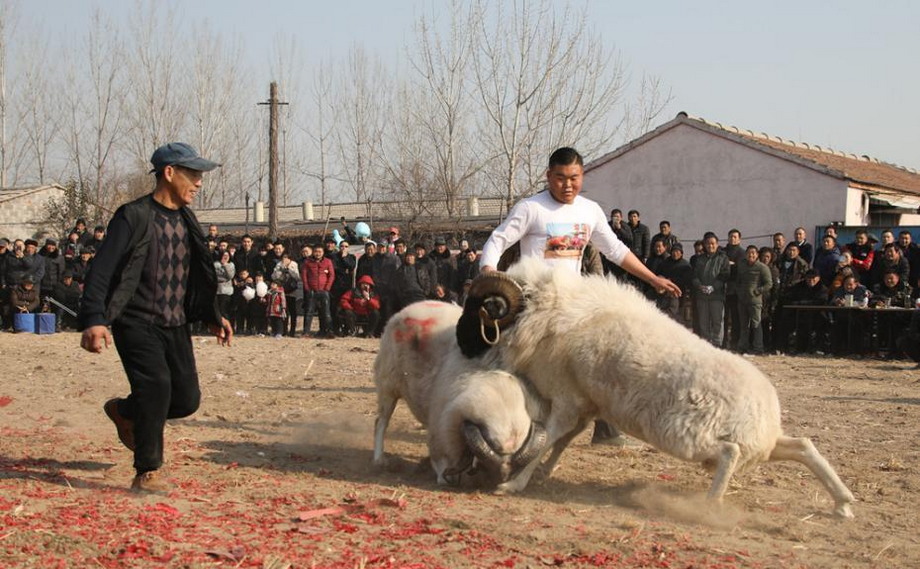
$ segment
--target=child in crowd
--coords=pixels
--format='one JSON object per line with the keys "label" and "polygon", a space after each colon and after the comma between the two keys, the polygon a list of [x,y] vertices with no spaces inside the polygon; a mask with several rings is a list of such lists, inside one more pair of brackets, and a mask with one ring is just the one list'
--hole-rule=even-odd
{"label": "child in crowd", "polygon": [[266,296],[266,314],[273,338],[282,338],[287,316],[287,305],[285,295],[283,289],[278,281],[272,281],[268,292]]}
{"label": "child in crowd", "polygon": [[[253,331],[252,324],[250,317],[251,312],[250,303],[253,299],[245,297],[250,295],[254,297],[253,279],[246,268],[242,268],[236,274],[233,279],[234,292],[231,301],[232,308],[231,313],[234,318],[232,322],[236,335],[251,335]],[[253,291],[248,294],[243,294],[248,287]]]}
{"label": "child in crowd", "polygon": [[262,272],[256,272],[254,279],[253,288],[255,289],[256,295],[255,299],[250,303],[251,309],[250,313],[251,323],[250,325],[257,335],[264,336],[267,332],[267,297],[268,287]]}

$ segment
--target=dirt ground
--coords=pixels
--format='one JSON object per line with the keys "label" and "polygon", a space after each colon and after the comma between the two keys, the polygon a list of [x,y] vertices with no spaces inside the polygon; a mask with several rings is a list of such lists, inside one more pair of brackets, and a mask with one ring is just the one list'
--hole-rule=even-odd
{"label": "dirt ground", "polygon": [[710,481],[705,472],[639,443],[623,448],[590,446],[587,432],[576,438],[553,477],[514,496],[494,496],[485,489],[437,487],[432,473],[419,465],[426,454],[424,433],[403,404],[398,407],[387,439],[389,466],[381,471],[370,466],[375,399],[370,370],[378,345],[376,340],[237,338],[232,348],[220,348],[212,338],[194,338],[204,399],[197,415],[167,425],[167,473],[178,489],[167,496],[138,496],[127,491],[133,473],[130,457],[100,408],[106,399],[126,395],[127,385],[114,348],[98,356],[80,351],[76,333],[45,336],[2,334],[0,343],[0,567],[255,567],[259,568],[598,567],[726,568],[733,567],[920,567],[919,372],[906,362],[767,356],[753,360],[775,381],[783,406],[786,433],[810,437],[856,496],[854,521],[832,519],[830,499],[811,474],[799,464],[769,464],[737,477],[721,510],[702,499]]}

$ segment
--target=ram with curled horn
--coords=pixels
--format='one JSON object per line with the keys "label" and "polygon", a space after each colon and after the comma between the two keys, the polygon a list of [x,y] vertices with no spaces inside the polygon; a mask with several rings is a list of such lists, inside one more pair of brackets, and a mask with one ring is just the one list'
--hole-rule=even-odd
{"label": "ram with curled horn", "polygon": [[[701,464],[713,474],[708,496],[716,502],[721,501],[734,474],[768,461],[796,461],[807,467],[833,500],[833,514],[845,518],[852,517],[853,495],[810,440],[783,434],[779,400],[772,382],[749,360],[711,345],[657,309],[634,288],[600,276],[584,277],[548,267],[538,259],[525,259],[508,270],[510,279],[522,284],[526,302],[516,315],[513,326],[504,329],[494,346],[476,335],[483,312],[465,313],[457,327],[459,340],[474,361],[489,369],[502,369],[524,378],[550,406],[545,421],[547,441],[543,452],[499,486],[499,492],[508,493],[523,490],[549,447],[554,452],[543,466],[550,473],[563,447],[586,422],[598,417],[618,427],[623,432],[677,458]],[[504,301],[491,301],[500,295],[487,291],[480,302],[491,320],[503,312]]]}
{"label": "ram with curled horn", "polygon": [[484,368],[480,362],[463,356],[458,345],[455,327],[462,312],[459,307],[441,302],[425,301],[408,306],[389,320],[381,340],[380,350],[374,362],[374,378],[377,392],[378,412],[375,429],[374,464],[384,463],[384,436],[398,400],[403,398],[416,419],[429,429],[429,452],[439,483],[456,483],[475,463],[497,483],[505,481],[516,468],[531,461],[546,442],[543,427],[533,419],[545,413],[543,402],[528,389],[526,384],[511,374]]}

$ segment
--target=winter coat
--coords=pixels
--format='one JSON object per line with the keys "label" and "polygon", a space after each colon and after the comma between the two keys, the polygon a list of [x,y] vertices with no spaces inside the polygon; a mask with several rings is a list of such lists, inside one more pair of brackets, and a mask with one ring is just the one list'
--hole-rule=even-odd
{"label": "winter coat", "polygon": [[[107,236],[84,277],[84,286],[78,321],[81,330],[92,326],[109,324],[120,316],[137,290],[146,261],[154,232],[152,228],[156,208],[152,193],[118,207],[108,226]],[[220,324],[221,315],[216,296],[217,283],[213,263],[198,221],[190,208],[182,207],[179,211],[187,228],[190,257],[188,272],[188,284],[184,300],[185,316],[188,323],[200,320],[208,324]]]}
{"label": "winter coat", "polygon": [[20,285],[13,288],[10,293],[10,305],[12,313],[21,312],[21,307],[25,306],[28,312],[33,312],[39,307],[39,292],[35,286],[29,291]]}
{"label": "winter coat", "polygon": [[38,254],[43,259],[44,265],[44,275],[41,281],[41,289],[47,291],[51,291],[57,283],[61,281],[62,275],[65,269],[65,264],[64,259],[59,250],[55,250],[54,253],[49,253],[43,248]]}
{"label": "winter coat", "polygon": [[852,265],[859,276],[864,285],[869,282],[869,277],[872,264],[875,256],[875,252],[871,243],[868,242],[860,246],[855,243],[848,244],[847,248],[851,253],[853,258]]}
{"label": "winter coat", "polygon": [[836,245],[833,249],[829,250],[822,248],[816,252],[813,263],[813,267],[820,275],[822,284],[829,286],[833,281],[836,273],[837,265],[842,258],[841,252]]}
{"label": "winter coat", "polygon": [[277,264],[271,276],[272,282],[279,282],[286,296],[301,299],[303,298],[304,290],[301,273],[296,262],[291,261],[286,268],[282,262]]}
{"label": "winter coat", "polygon": [[333,285],[335,277],[335,270],[331,260],[325,257],[318,260],[312,256],[305,260],[300,268],[304,291],[306,292],[321,291],[330,291]]}
{"label": "winter coat", "polygon": [[18,258],[11,252],[7,262],[5,283],[10,287],[14,287],[22,282],[23,277],[27,276],[31,276],[36,287],[39,288],[45,272],[44,258],[39,255],[24,255]]}
{"label": "winter coat", "polygon": [[772,276],[769,268],[764,264],[759,261],[749,264],[746,259],[736,266],[736,286],[739,302],[743,302],[747,305],[762,305],[764,293],[772,288]]}
{"label": "winter coat", "polygon": [[[725,286],[730,277],[731,273],[728,257],[721,251],[716,251],[713,255],[701,255],[694,268],[693,287],[693,295],[697,298],[708,298],[713,300],[724,299],[725,295]],[[705,286],[713,286],[713,291],[706,296],[701,289]]]}
{"label": "winter coat", "polygon": [[632,243],[630,247],[633,253],[643,261],[648,258],[650,251],[650,232],[648,227],[640,222],[634,227],[627,224],[625,227],[631,231]]}
{"label": "winter coat", "polygon": [[233,294],[233,279],[235,275],[235,267],[232,261],[223,266],[219,261],[215,261],[214,264],[217,281],[217,294],[229,296]]}
{"label": "winter coat", "polygon": [[266,295],[266,317],[287,318],[287,308],[285,295],[283,291],[275,289],[277,290],[270,290]]}
{"label": "winter coat", "polygon": [[[365,299],[360,288],[355,288],[345,292],[339,300],[339,307],[344,310],[351,311],[360,316],[366,316],[372,312],[380,310],[380,299],[372,287],[369,297]],[[375,281],[369,276],[365,275],[360,278],[356,284],[367,283],[373,286]]]}
{"label": "winter coat", "polygon": [[348,254],[344,256],[337,254],[331,257],[335,271],[335,277],[332,289],[333,296],[339,296],[352,288],[354,285],[355,272],[357,267],[357,261],[354,255]]}
{"label": "winter coat", "polygon": [[457,266],[449,250],[445,249],[444,253],[438,253],[437,249],[426,256],[436,265],[437,284],[441,285],[447,290],[452,290],[455,285]]}
{"label": "winter coat", "polygon": [[805,274],[808,270],[808,264],[799,256],[792,260],[785,259],[779,264],[780,282],[780,290],[782,294],[789,289],[803,280]]}

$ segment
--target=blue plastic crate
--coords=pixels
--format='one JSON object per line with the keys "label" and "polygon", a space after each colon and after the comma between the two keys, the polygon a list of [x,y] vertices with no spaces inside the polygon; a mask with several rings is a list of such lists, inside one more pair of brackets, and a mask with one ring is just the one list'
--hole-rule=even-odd
{"label": "blue plastic crate", "polygon": [[53,334],[56,330],[56,315],[52,313],[40,313],[35,315],[35,333],[40,334]]}
{"label": "blue plastic crate", "polygon": [[15,332],[22,332],[33,333],[35,330],[35,314],[29,313],[15,313],[13,316],[13,327]]}

